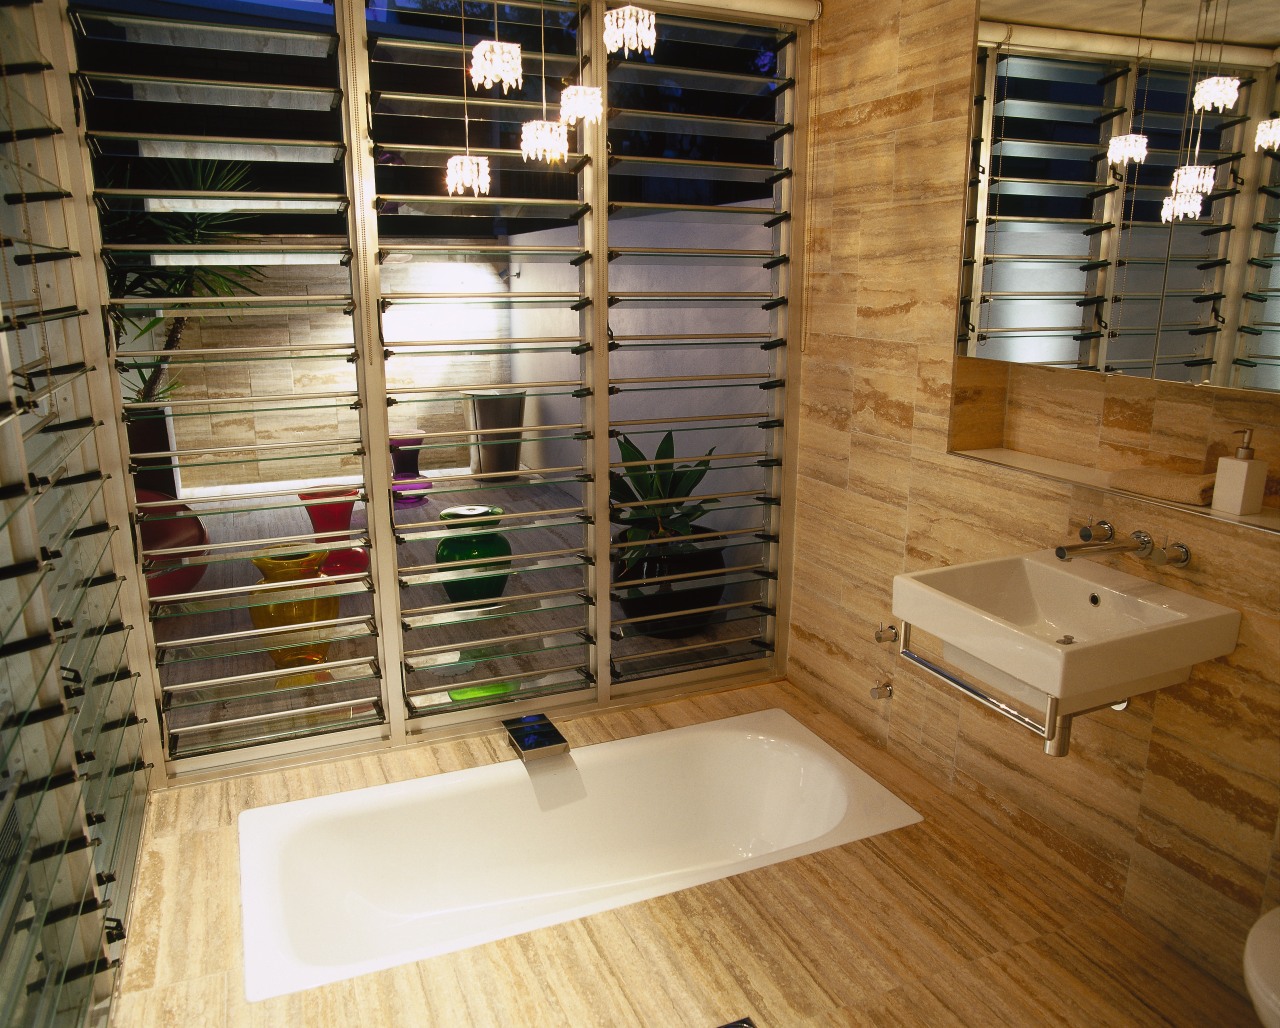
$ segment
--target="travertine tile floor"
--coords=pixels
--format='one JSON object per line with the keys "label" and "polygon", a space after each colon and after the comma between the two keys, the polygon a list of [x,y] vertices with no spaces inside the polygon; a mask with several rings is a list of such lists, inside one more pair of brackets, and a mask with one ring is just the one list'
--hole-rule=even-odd
{"label": "travertine tile floor", "polygon": [[809,1028],[852,1025],[1005,1025],[1028,1026],[1257,1025],[1247,1001],[1128,924],[1066,867],[1055,867],[995,831],[988,823],[784,683],[563,721],[570,743],[583,745],[774,706],[785,708],[925,815],[922,824],[535,933],[253,1005],[244,1001],[236,818],[240,809],[511,758],[497,735],[167,790],[156,794],[148,817],[128,947],[112,1023],[119,1028],[226,1026],[529,1026],[711,1028],[749,1014],[760,1028]]}

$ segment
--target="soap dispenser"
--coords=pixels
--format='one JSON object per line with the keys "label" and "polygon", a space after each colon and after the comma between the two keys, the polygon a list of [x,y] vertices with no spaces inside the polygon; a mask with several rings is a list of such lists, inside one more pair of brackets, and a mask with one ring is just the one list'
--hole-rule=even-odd
{"label": "soap dispenser", "polygon": [[1213,510],[1231,514],[1246,515],[1258,513],[1262,506],[1267,474],[1266,462],[1255,458],[1252,446],[1252,429],[1245,429],[1232,433],[1242,435],[1242,440],[1233,457],[1225,456],[1219,458],[1211,504]]}

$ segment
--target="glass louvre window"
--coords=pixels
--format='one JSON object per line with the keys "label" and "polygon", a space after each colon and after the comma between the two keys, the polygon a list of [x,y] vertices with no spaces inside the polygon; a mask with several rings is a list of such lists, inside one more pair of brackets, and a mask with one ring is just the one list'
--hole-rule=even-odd
{"label": "glass louvre window", "polygon": [[[607,59],[598,32],[604,5],[383,0],[356,7],[208,2],[206,7],[73,8],[112,322],[119,340],[115,359],[169,758],[202,768],[222,752],[260,743],[285,753],[307,736],[349,730],[351,740],[404,736],[503,712],[606,701],[616,694],[722,675],[769,674],[776,604],[792,199],[795,39],[790,29],[659,16],[658,61]],[[561,89],[574,82],[606,87],[607,126],[571,126],[564,160],[525,160],[520,149],[524,122],[558,119]],[[523,50],[521,86],[472,84],[471,48],[493,37]],[[447,162],[466,153],[489,161],[489,192],[448,193]],[[685,533],[662,496],[622,491],[656,461],[649,481],[688,485]],[[646,511],[660,522],[652,553],[695,551],[702,565],[658,569],[641,555]],[[677,601],[654,613],[651,593]]]}
{"label": "glass louvre window", "polygon": [[653,59],[614,61],[609,68],[609,335],[610,357],[612,669],[623,683],[652,675],[762,659],[772,646],[787,308],[793,102],[791,36],[775,29],[731,26],[659,14]]}
{"label": "glass louvre window", "polygon": [[[575,4],[538,4],[421,4],[368,6],[381,309],[394,496],[392,505],[406,704],[410,717],[431,717],[467,708],[593,689],[587,456],[590,389],[586,384],[592,347],[589,240],[593,217],[582,178],[589,165],[577,144],[564,162],[525,161],[521,154],[521,123],[543,117],[544,88],[550,120],[555,118],[562,80],[577,73],[580,12]],[[473,46],[494,37],[521,46],[522,87],[473,87],[468,71]],[[490,161],[492,184],[487,196],[446,194],[445,163],[468,149]]]}
{"label": "glass louvre window", "polygon": [[[1058,58],[981,49],[970,199],[970,240],[960,336],[966,354],[1012,361],[1094,369],[1191,382],[1208,381],[1222,320],[1217,305],[1231,243],[1234,190],[1221,187],[1207,196],[1201,218],[1161,223],[1161,206],[1174,173],[1195,143],[1195,129],[1185,128],[1190,84],[1187,68],[1144,64],[1140,70],[1115,58]],[[1206,112],[1199,135],[1199,162],[1220,169],[1219,182],[1226,183],[1239,160],[1244,120],[1235,114]],[[1148,136],[1146,161],[1112,173],[1106,161],[1107,140],[1130,129]]]}
{"label": "glass louvre window", "polygon": [[384,718],[376,650],[351,281],[336,36],[332,9],[318,3],[256,14],[184,5],[172,20],[78,6],[74,18],[115,349],[114,358],[134,488],[136,541],[145,575],[168,753],[173,758],[378,722]]}
{"label": "glass louvre window", "polygon": [[0,852],[0,1022],[7,1024],[85,1024],[93,1007],[105,1018],[119,942],[106,917],[107,909],[124,918],[149,778],[138,719],[133,713],[135,676],[124,652],[130,635],[119,602],[124,581],[113,556],[122,551],[104,499],[108,478],[99,448],[111,439],[92,408],[92,375],[102,344],[98,319],[90,314],[92,254],[75,198],[79,181],[61,149],[74,121],[58,10],[46,4],[0,7],[0,362],[4,371],[0,397]]}

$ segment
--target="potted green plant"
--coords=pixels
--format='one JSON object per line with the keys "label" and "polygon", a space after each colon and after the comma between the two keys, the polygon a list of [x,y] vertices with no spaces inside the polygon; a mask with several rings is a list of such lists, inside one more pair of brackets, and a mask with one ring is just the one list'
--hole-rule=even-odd
{"label": "potted green plant", "polygon": [[662,580],[675,576],[713,572],[724,569],[723,549],[704,537],[711,531],[698,523],[717,499],[690,499],[708,472],[714,447],[700,460],[690,464],[676,463],[673,432],[666,432],[650,460],[626,435],[618,435],[618,444],[624,467],[610,473],[611,520],[621,527],[613,541],[617,550],[613,579],[620,587],[620,605],[627,618],[638,618],[633,627],[642,634],[659,637],[685,637],[703,629],[716,618],[714,612],[680,613],[717,605],[723,593],[723,584],[713,579]]}

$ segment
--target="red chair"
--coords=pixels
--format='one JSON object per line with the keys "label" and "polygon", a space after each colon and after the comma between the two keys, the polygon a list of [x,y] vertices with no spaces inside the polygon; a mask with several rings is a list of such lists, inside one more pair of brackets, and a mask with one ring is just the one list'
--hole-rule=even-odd
{"label": "red chair", "polygon": [[[187,563],[187,558],[203,556],[210,539],[201,521],[188,507],[167,494],[139,488],[136,494],[139,504],[160,504],[139,511],[139,525],[148,595],[153,599],[181,594],[193,590],[208,569],[204,563]],[[185,555],[148,557],[149,551],[188,548]]]}

